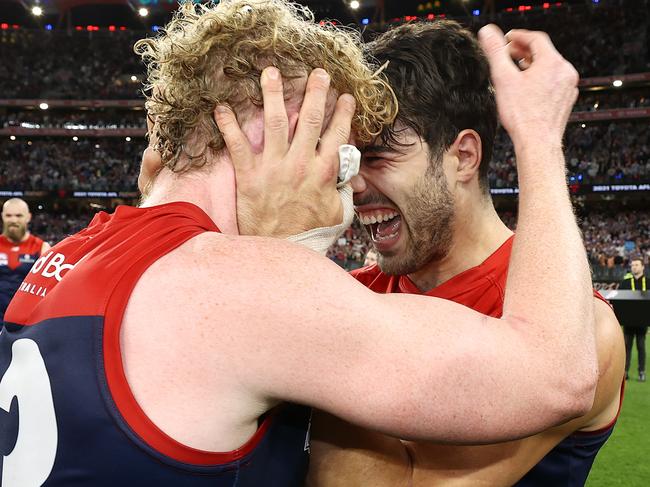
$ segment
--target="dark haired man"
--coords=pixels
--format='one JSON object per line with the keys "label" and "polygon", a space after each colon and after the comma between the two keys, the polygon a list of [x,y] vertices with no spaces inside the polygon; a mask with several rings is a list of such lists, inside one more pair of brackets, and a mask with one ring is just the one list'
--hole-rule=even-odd
{"label": "dark haired man", "polygon": [[[502,316],[509,259],[515,237],[497,216],[488,191],[487,172],[497,125],[497,112],[488,63],[472,34],[453,21],[444,21],[431,24],[405,24],[382,35],[370,45],[370,53],[382,63],[389,61],[385,72],[400,102],[399,117],[392,128],[365,150],[360,173],[353,181],[356,209],[379,254],[378,264],[352,272],[354,277],[378,293],[410,293],[452,300],[491,316]],[[314,417],[310,486],[396,486],[463,485],[576,486],[584,483],[597,452],[610,435],[619,410],[624,358],[623,343],[615,315],[604,301],[595,296],[600,377],[594,408],[585,416],[532,437],[498,445],[456,446],[403,442],[343,424],[330,416],[318,415]],[[520,30],[509,35],[511,55],[527,68],[535,55],[551,45],[546,36]],[[539,35],[529,52],[520,49],[515,39]],[[549,151],[561,152],[561,140],[538,134],[549,142]],[[461,372],[455,380],[459,397],[468,392]],[[459,372],[473,359],[467,356],[467,362],[456,364]],[[536,77],[534,69],[525,69],[521,74]],[[544,101],[539,100],[539,112],[545,112]],[[470,333],[464,340],[475,340]],[[515,366],[525,368],[526,362]]]}

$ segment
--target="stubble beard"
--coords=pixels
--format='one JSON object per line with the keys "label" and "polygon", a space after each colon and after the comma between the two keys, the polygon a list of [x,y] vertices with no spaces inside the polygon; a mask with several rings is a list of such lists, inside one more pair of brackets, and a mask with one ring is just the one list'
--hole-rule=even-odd
{"label": "stubble beard", "polygon": [[415,272],[430,262],[440,260],[448,254],[451,248],[452,240],[452,226],[454,219],[454,200],[449,188],[440,162],[434,162],[429,165],[424,178],[414,187],[413,192],[406,202],[402,216],[402,231],[406,231],[406,247],[404,251],[393,255],[383,255],[379,253],[378,262],[380,269],[387,275],[405,275]]}

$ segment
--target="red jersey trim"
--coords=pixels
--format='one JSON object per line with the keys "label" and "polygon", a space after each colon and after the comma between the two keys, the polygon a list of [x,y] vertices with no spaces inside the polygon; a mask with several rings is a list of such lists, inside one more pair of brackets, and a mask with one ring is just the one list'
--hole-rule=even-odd
{"label": "red jersey trim", "polygon": [[[195,449],[178,442],[159,429],[148,417],[138,404],[127,381],[123,366],[120,343],[120,330],[125,309],[133,289],[145,270],[158,259],[204,231],[197,226],[190,229],[180,231],[172,242],[166,241],[154,248],[146,249],[146,256],[137,260],[135,264],[124,274],[106,302],[103,341],[104,371],[109,391],[116,406],[129,428],[147,444],[161,454],[183,463],[204,466],[212,466],[230,463],[241,459],[253,452],[263,438],[274,418],[273,414],[268,415],[253,436],[240,448],[227,452],[213,452]],[[198,220],[207,230],[219,231],[212,221],[197,207],[193,207],[205,217]]]}

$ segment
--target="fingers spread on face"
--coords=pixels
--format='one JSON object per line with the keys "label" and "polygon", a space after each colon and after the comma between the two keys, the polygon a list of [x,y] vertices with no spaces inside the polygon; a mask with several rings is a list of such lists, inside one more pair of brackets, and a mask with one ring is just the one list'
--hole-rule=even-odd
{"label": "fingers spread on face", "polygon": [[318,142],[322,129],[325,112],[325,108],[329,91],[330,83],[330,77],[323,69],[317,68],[310,75],[307,83],[306,92],[300,112],[296,133],[291,146],[291,151],[299,158],[306,158],[313,154]]}
{"label": "fingers spread on face", "polygon": [[266,68],[262,73],[261,79],[261,83],[264,105],[264,151],[269,157],[280,159],[286,152],[289,145],[288,141],[289,135],[289,123],[285,105],[283,84],[280,71],[275,67],[271,66]]}

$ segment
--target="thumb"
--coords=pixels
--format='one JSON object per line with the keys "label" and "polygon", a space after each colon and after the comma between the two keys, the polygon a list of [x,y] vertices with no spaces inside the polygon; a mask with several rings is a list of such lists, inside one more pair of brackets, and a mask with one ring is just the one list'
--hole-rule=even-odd
{"label": "thumb", "polygon": [[507,44],[506,38],[500,28],[493,24],[488,24],[479,30],[478,36],[480,44],[485,53],[488,60],[493,81],[506,75],[507,76],[519,72],[518,68],[513,63]]}

